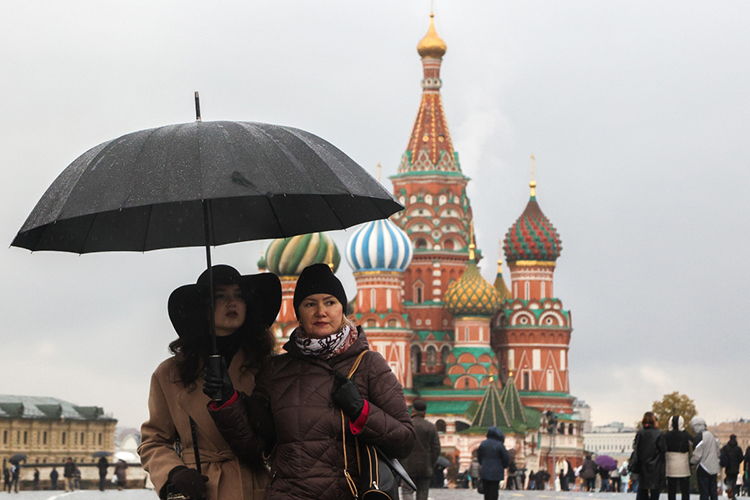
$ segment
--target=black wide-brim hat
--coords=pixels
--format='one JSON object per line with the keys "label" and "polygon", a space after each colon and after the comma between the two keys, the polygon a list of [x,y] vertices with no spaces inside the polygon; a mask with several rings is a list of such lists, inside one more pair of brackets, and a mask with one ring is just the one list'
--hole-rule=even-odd
{"label": "black wide-brim hat", "polygon": [[[264,273],[252,275],[242,275],[233,267],[226,265],[212,266],[214,286],[238,284],[247,306],[246,321],[259,321],[265,327],[270,327],[275,321],[281,306],[281,285],[278,277],[272,273]],[[183,339],[203,334],[207,335],[209,330],[208,311],[210,304],[208,269],[199,276],[197,283],[182,286],[173,291],[168,300],[168,311],[170,319],[179,337]]]}

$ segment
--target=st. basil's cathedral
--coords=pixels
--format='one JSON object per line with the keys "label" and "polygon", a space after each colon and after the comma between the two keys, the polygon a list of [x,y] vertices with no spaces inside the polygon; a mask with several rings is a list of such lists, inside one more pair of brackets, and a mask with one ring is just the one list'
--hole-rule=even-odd
{"label": "st. basil's cathedral", "polygon": [[[384,356],[403,386],[408,403],[419,397],[427,402],[427,418],[437,425],[444,454],[455,459],[461,471],[466,469],[490,426],[496,425],[506,433],[506,448],[514,450],[518,468],[552,470],[553,456],[576,467],[583,462],[583,421],[573,415],[573,397],[570,392],[568,354],[572,331],[571,316],[553,292],[554,267],[562,249],[560,235],[539,207],[532,178],[529,203],[502,239],[511,285],[506,285],[500,260],[493,285],[482,278],[478,265],[482,254],[475,248],[471,204],[465,189],[470,179],[462,173],[458,153],[454,150],[441,98],[440,68],[448,46],[437,34],[432,14],[428,31],[417,47],[424,71],[421,102],[409,140],[396,174],[391,177],[395,196],[406,209],[389,219],[370,222],[354,230],[343,252],[356,280],[357,291],[349,306],[350,317],[365,329],[371,348]],[[306,266],[323,261],[337,271],[342,257],[332,238],[323,232],[272,241],[257,267],[278,274],[282,283],[282,307],[273,329],[281,346],[298,324],[291,304],[297,277]],[[554,452],[547,424],[547,412],[555,412],[558,421]]]}

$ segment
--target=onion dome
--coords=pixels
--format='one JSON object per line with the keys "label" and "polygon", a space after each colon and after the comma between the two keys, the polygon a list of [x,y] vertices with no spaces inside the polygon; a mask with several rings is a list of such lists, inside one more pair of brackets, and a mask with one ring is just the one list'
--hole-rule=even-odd
{"label": "onion dome", "polygon": [[417,47],[419,55],[423,58],[427,57],[441,59],[446,52],[447,48],[446,44],[437,33],[434,26],[434,14],[430,13],[430,26],[426,35],[419,43]]}
{"label": "onion dome", "polygon": [[267,270],[267,261],[265,257],[264,253],[261,249],[261,256],[259,260],[257,262],[257,266],[259,271],[263,272]]}
{"label": "onion dome", "polygon": [[412,244],[406,233],[395,225],[389,218],[366,223],[356,231],[348,241],[345,253],[347,259],[354,272],[367,271],[387,271],[404,272],[411,262],[413,254]]}
{"label": "onion dome", "polygon": [[332,238],[323,232],[300,235],[289,238],[274,240],[269,246],[266,252],[266,263],[269,271],[280,276],[298,276],[306,266],[318,263],[325,263],[332,267],[333,272],[337,271],[341,258],[339,252]]}
{"label": "onion dome", "polygon": [[470,251],[470,259],[466,269],[461,278],[450,285],[445,293],[444,300],[447,309],[454,317],[477,316],[491,316],[500,308],[500,298],[497,290],[482,277],[475,262],[473,234],[472,235],[472,242],[469,247]]}
{"label": "onion dome", "polygon": [[504,250],[507,262],[512,262],[524,260],[549,261],[556,261],[562,249],[561,240],[557,231],[541,210],[536,200],[535,191],[536,183],[533,179],[530,183],[531,191],[530,199],[524,211],[507,233],[504,242]]}

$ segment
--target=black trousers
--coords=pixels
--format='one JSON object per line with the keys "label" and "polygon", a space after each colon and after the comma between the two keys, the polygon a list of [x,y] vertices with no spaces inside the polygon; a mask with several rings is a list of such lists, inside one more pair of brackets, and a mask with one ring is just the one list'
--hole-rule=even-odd
{"label": "black trousers", "polygon": [[660,493],[660,489],[656,488],[651,490],[639,488],[636,496],[636,500],[658,500]]}
{"label": "black trousers", "polygon": [[667,477],[668,496],[668,500],[676,500],[676,496],[678,487],[679,487],[681,494],[682,500],[689,500],[689,494],[690,496],[689,487],[689,477]]}
{"label": "black trousers", "polygon": [[700,500],[718,500],[717,485],[717,475],[712,475],[705,471],[701,465],[697,466],[697,477],[700,494]]}
{"label": "black trousers", "polygon": [[489,481],[482,478],[484,489],[484,500],[497,500],[499,493],[499,481]]}

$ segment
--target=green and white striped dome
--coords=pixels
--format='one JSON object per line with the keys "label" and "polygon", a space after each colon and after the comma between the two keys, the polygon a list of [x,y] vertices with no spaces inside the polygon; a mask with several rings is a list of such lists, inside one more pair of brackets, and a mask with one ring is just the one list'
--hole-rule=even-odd
{"label": "green and white striped dome", "polygon": [[319,232],[295,236],[290,238],[274,240],[269,246],[266,252],[266,262],[268,271],[281,276],[298,276],[306,266],[318,263],[324,263],[332,266],[333,273],[337,271],[341,260],[339,252],[332,238],[325,233]]}

